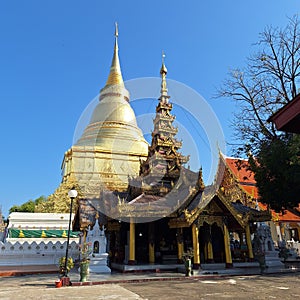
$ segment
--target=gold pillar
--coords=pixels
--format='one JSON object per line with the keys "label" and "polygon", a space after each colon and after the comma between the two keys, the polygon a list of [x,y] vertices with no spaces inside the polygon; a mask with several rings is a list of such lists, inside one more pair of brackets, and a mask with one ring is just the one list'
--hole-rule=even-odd
{"label": "gold pillar", "polygon": [[198,237],[199,231],[197,226],[195,225],[197,224],[193,224],[192,227],[192,232],[193,244],[194,260],[194,264],[193,266],[195,269],[200,267],[200,259],[199,242]]}
{"label": "gold pillar", "polygon": [[150,264],[154,264],[155,262],[155,254],[154,247],[154,243],[149,242],[149,262]]}
{"label": "gold pillar", "polygon": [[178,242],[178,261],[182,261],[183,254],[184,250],[183,243]]}
{"label": "gold pillar", "polygon": [[177,232],[177,240],[178,256],[178,262],[181,262],[182,260],[183,255],[184,251],[183,238],[182,228],[179,228]]}
{"label": "gold pillar", "polygon": [[129,242],[129,259],[128,264],[135,264],[135,224],[131,219],[130,224]]}
{"label": "gold pillar", "polygon": [[229,268],[233,266],[232,261],[232,259],[230,247],[230,242],[228,229],[226,224],[224,222],[224,245],[225,251],[226,267]]}
{"label": "gold pillar", "polygon": [[246,239],[248,250],[248,252],[249,260],[252,261],[254,260],[254,257],[253,252],[251,239],[250,228],[249,224],[247,224],[246,227]]}

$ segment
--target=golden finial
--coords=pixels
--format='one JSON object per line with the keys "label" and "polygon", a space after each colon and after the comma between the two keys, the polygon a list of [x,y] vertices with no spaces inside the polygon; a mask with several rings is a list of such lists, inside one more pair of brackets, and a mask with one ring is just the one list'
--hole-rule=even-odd
{"label": "golden finial", "polygon": [[162,53],[162,66],[160,72],[160,74],[164,74],[163,73],[167,74],[167,69],[165,65],[165,56],[166,56],[163,50]]}
{"label": "golden finial", "polygon": [[168,92],[166,80],[167,69],[165,65],[164,58],[165,60],[165,54],[163,50],[162,52],[162,66],[160,70],[161,78],[162,79],[161,84],[161,94],[160,101],[168,103],[168,99],[169,97],[167,93]]}
{"label": "golden finial", "polygon": [[110,71],[106,84],[106,86],[111,85],[124,84],[122,76],[121,71],[118,53],[118,25],[116,21],[115,26],[115,39],[114,52],[111,66]]}
{"label": "golden finial", "polygon": [[115,36],[117,39],[118,35],[118,24],[119,23],[115,22]]}

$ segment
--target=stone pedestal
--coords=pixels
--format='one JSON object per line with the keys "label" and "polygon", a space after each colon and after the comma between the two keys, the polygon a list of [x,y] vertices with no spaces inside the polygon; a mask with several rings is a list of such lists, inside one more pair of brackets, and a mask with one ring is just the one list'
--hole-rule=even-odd
{"label": "stone pedestal", "polygon": [[107,265],[108,254],[107,253],[103,253],[101,254],[93,255],[90,259],[89,271],[92,273],[111,273],[111,270]]}
{"label": "stone pedestal", "polygon": [[279,252],[277,251],[266,251],[265,256],[266,266],[269,267],[275,267],[284,268],[284,264],[282,262],[279,257]]}
{"label": "stone pedestal", "polygon": [[265,258],[265,263],[266,267],[271,268],[284,268],[284,264],[281,261],[279,257],[279,252],[275,250],[274,243],[272,239],[270,228],[269,226],[263,223],[257,228],[257,236],[261,244],[261,249],[264,254]]}

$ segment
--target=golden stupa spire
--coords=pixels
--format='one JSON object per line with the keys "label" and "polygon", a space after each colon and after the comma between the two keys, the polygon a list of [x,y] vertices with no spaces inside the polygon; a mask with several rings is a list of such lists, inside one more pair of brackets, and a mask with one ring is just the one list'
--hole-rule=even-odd
{"label": "golden stupa spire", "polygon": [[111,66],[110,71],[106,84],[106,86],[111,85],[116,85],[120,84],[124,85],[120,65],[118,53],[118,26],[116,22],[115,25],[115,39],[114,52]]}
{"label": "golden stupa spire", "polygon": [[165,56],[164,51],[162,51],[162,66],[160,70],[161,78],[162,78],[161,85],[161,95],[160,99],[166,101],[169,97],[167,92],[168,92],[166,80],[167,69],[164,62]]}

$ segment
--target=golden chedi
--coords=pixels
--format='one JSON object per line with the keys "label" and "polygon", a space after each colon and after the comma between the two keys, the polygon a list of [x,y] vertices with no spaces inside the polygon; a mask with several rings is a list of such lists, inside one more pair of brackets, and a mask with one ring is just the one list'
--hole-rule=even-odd
{"label": "golden chedi", "polygon": [[129,93],[125,88],[122,76],[118,54],[118,32],[116,26],[114,52],[109,75],[105,86],[100,92],[99,101],[93,112],[90,122],[77,142],[65,154],[63,164],[63,182],[74,176],[80,187],[84,198],[98,198],[102,189],[122,191],[126,190],[128,185],[128,177],[139,175],[140,159],[144,160],[147,156],[148,152],[148,144],[144,138],[142,132],[137,125],[135,114],[129,103]]}

